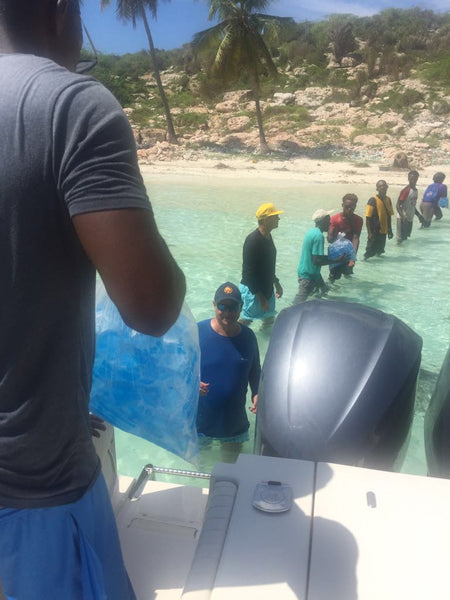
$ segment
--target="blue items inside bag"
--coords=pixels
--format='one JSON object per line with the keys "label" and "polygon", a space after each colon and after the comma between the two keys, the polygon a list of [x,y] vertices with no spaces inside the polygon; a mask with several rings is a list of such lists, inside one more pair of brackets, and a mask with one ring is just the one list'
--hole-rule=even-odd
{"label": "blue items inside bag", "polygon": [[338,263],[333,263],[329,265],[331,270],[338,267],[346,264],[350,261],[356,261],[356,254],[352,242],[346,238],[344,233],[340,232],[336,241],[329,245],[328,250],[328,258],[331,260],[335,260],[343,256],[343,261]]}
{"label": "blue items inside bag", "polygon": [[125,325],[117,309],[101,284],[97,290],[96,321],[96,350],[90,406],[90,411],[117,427],[152,442],[188,460],[192,459],[198,452],[196,422],[200,376],[199,372],[200,356],[197,325],[188,307],[185,303],[177,321],[164,336],[157,338],[136,332]]}

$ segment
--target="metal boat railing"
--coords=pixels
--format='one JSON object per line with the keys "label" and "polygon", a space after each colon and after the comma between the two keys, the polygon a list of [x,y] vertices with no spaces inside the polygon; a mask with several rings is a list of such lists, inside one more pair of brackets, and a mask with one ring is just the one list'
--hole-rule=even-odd
{"label": "metal boat railing", "polygon": [[138,478],[132,483],[128,492],[128,499],[135,499],[140,497],[146,484],[150,480],[155,480],[155,473],[177,476],[196,478],[209,480],[212,477],[210,473],[188,470],[178,469],[163,467],[159,467],[152,464],[147,464],[142,470]]}

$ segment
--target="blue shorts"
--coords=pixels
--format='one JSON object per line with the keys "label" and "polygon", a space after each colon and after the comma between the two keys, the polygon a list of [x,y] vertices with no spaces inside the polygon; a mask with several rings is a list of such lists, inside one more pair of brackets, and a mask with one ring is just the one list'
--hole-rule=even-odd
{"label": "blue shorts", "polygon": [[275,297],[274,292],[269,300],[269,309],[266,313],[262,309],[258,299],[250,290],[248,287],[241,283],[239,287],[242,299],[243,305],[240,317],[246,320],[261,319],[276,316],[275,305]]}
{"label": "blue shorts", "polygon": [[4,594],[8,600],[136,600],[123,562],[116,524],[108,492],[102,474],[93,487],[77,502],[56,507],[33,509],[0,509],[0,577]]}

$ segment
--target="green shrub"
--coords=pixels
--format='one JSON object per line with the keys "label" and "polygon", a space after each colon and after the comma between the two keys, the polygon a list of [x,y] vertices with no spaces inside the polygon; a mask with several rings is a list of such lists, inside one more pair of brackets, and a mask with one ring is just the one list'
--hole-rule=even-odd
{"label": "green shrub", "polygon": [[411,119],[420,109],[415,105],[419,103],[424,103],[426,99],[423,93],[417,90],[407,88],[403,90],[398,88],[390,90],[387,94],[373,109],[375,112],[392,110],[402,114],[404,119],[407,120]]}
{"label": "green shrub", "polygon": [[311,118],[307,109],[303,106],[289,105],[270,105],[265,108],[264,113],[264,119],[269,119],[276,116],[279,120],[286,119],[296,123],[296,127],[310,123]]}
{"label": "green shrub", "polygon": [[419,66],[418,71],[419,77],[430,84],[441,84],[448,93],[450,92],[450,55],[446,55],[432,62],[426,62]]}
{"label": "green shrub", "polygon": [[439,148],[441,144],[441,140],[438,136],[430,135],[423,138],[419,138],[418,142],[425,143],[431,148]]}
{"label": "green shrub", "polygon": [[180,92],[173,92],[170,96],[170,105],[182,108],[198,105],[198,99],[193,95],[191,91],[187,90],[184,90]]}
{"label": "green shrub", "polygon": [[175,128],[182,134],[184,129],[190,131],[193,130],[197,130],[201,126],[207,124],[208,116],[207,114],[184,112],[179,114],[173,115],[173,119]]}
{"label": "green shrub", "polygon": [[353,141],[357,137],[361,135],[378,135],[389,134],[391,133],[389,128],[385,127],[370,128],[365,126],[356,126],[353,131],[350,135],[350,140]]}

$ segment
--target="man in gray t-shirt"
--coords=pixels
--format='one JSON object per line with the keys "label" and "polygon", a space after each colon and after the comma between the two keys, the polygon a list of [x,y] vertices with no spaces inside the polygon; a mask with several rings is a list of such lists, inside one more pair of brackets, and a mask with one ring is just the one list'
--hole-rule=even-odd
{"label": "man in gray t-shirt", "polygon": [[[76,589],[59,594],[49,566],[44,574],[33,573],[33,554],[25,572],[20,567],[33,542],[18,529],[7,529],[24,510],[30,519],[37,510],[76,506],[96,491],[100,468],[90,435],[88,406],[94,351],[94,297],[96,269],[100,274],[108,291],[128,325],[142,332],[161,336],[176,320],[184,297],[184,277],[159,234],[138,167],[135,146],[130,126],[118,102],[95,79],[73,74],[81,46],[81,25],[78,0],[0,0],[0,119],[2,135],[0,146],[0,395],[0,508],[0,579],[7,595],[25,600],[59,597],[69,600],[83,598]],[[15,539],[17,559],[6,556],[8,530]],[[27,576],[44,586],[25,593]],[[61,557],[67,549],[67,533],[61,536]],[[26,532],[34,532],[35,521],[28,521]],[[119,591],[107,598],[129,598]],[[40,551],[45,557],[46,545],[43,539]],[[101,523],[103,514],[94,517]],[[66,581],[72,575],[64,571]]]}

